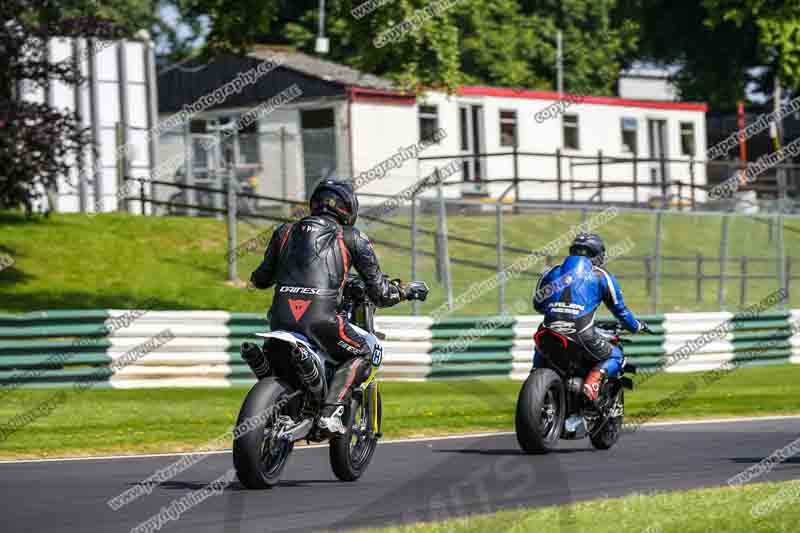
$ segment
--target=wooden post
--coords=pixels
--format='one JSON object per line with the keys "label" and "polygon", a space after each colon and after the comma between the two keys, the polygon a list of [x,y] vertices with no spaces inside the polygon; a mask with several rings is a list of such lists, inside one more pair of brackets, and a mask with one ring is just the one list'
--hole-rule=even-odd
{"label": "wooden post", "polygon": [[696,207],[696,195],[695,188],[696,190],[695,164],[694,156],[692,156],[690,160],[690,167],[689,165],[690,173],[690,177],[691,193],[690,191],[691,199],[691,206],[693,211]]}
{"label": "wooden post", "polygon": [[603,154],[602,150],[598,150],[598,199],[601,204],[603,201]]}
{"label": "wooden post", "polygon": [[633,152],[633,169],[634,191],[634,204],[638,205],[639,201],[638,186],[639,188],[638,179],[638,156],[637,152]]}
{"label": "wooden post", "polygon": [[787,305],[791,306],[790,295],[791,270],[792,264],[792,256],[786,256],[786,270],[785,268],[786,278],[785,282],[786,284],[785,288],[786,290],[786,301]]}
{"label": "wooden post", "polygon": [[556,172],[558,191],[558,202],[561,203],[563,199],[562,184],[563,177],[562,172],[562,163],[561,161],[562,157],[560,147],[556,151],[556,159],[557,167]]}
{"label": "wooden post", "polygon": [[513,150],[513,159],[514,181],[515,199],[515,203],[514,210],[517,211],[517,205],[519,201],[519,174],[518,147],[518,143],[515,135],[515,140]]}

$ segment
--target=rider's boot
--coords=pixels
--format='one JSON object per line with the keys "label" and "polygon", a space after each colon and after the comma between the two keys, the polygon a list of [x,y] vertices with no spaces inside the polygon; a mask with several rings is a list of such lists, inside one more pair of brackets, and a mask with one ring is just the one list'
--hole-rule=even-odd
{"label": "rider's boot", "polygon": [[607,375],[607,371],[605,368],[595,367],[589,373],[584,381],[583,390],[584,394],[592,404],[596,404],[601,390]]}
{"label": "rider's boot", "polygon": [[348,391],[353,387],[362,383],[369,375],[371,368],[370,362],[361,356],[347,361],[337,369],[328,392],[318,425],[323,430],[333,434],[345,434],[346,430],[342,417],[345,411],[344,406],[344,401]]}

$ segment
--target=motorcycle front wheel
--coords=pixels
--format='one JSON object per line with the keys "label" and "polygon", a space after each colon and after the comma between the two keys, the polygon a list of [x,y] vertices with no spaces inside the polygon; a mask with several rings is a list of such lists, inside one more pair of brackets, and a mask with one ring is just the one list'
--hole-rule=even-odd
{"label": "motorcycle front wheel", "polygon": [[376,387],[377,383],[373,383],[364,392],[361,401],[355,398],[351,399],[349,409],[345,414],[343,419],[350,421],[345,435],[331,439],[329,446],[330,463],[333,471],[337,478],[343,481],[354,481],[360,478],[366,470],[371,460],[377,446],[378,438],[370,429],[371,417],[374,409],[377,417],[378,433],[380,433],[382,410],[380,391],[376,393],[377,404],[373,406],[371,387]]}
{"label": "motorcycle front wheel", "polygon": [[623,410],[624,412],[624,391],[620,389],[610,410],[609,416],[603,425],[598,430],[590,432],[590,440],[593,447],[599,450],[607,450],[614,446],[618,440],[623,427],[624,419]]}

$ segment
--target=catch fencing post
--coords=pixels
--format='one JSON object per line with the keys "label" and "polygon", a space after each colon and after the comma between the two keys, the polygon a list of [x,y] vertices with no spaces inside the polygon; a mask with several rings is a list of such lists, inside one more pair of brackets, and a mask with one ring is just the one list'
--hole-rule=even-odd
{"label": "catch fencing post", "polygon": [[236,173],[232,160],[229,164],[227,186],[227,223],[228,245],[228,277],[229,281],[234,282],[238,280],[236,251],[237,237],[237,214]]}
{"label": "catch fencing post", "polygon": [[[784,215],[782,209],[777,218],[777,241],[779,273],[780,288],[785,291],[788,291],[786,260],[786,256],[784,234]],[[786,297],[780,301],[780,310],[786,310]]]}
{"label": "catch fencing post", "polygon": [[[417,191],[413,191],[411,199],[411,281],[417,280],[417,199],[416,197]],[[414,300],[412,303],[412,314],[417,317],[418,314],[418,301]]]}
{"label": "catch fencing post", "polygon": [[703,276],[703,262],[704,258],[702,253],[698,253],[696,261],[696,302],[702,302],[703,298],[702,284]]}
{"label": "catch fencing post", "polygon": [[440,259],[442,262],[442,275],[446,290],[448,309],[452,311],[453,305],[453,300],[450,261],[448,249],[448,243],[446,213],[446,206],[443,191],[443,186],[438,167],[434,173],[436,177],[437,184],[438,208],[439,212],[437,238],[440,244],[438,248],[440,255]]}
{"label": "catch fencing post", "polygon": [[747,298],[747,286],[748,264],[748,258],[746,255],[742,255],[740,259],[740,305],[743,306],[746,304]]}
{"label": "catch fencing post", "polygon": [[786,256],[786,283],[785,287],[786,291],[786,299],[787,305],[791,305],[790,296],[790,287],[792,276],[791,278],[792,264],[792,256]]}
{"label": "catch fencing post", "polygon": [[660,295],[661,274],[662,266],[662,247],[663,225],[663,211],[658,209],[656,216],[656,231],[655,254],[655,278],[654,289],[652,293],[652,301],[651,305],[653,314],[657,313]]}
{"label": "catch fencing post", "polygon": [[725,309],[726,283],[726,272],[728,253],[728,242],[730,227],[730,214],[724,214],[722,220],[722,234],[720,244],[720,250],[719,259],[720,265],[718,295],[718,305],[721,311]]}
{"label": "catch fencing post", "polygon": [[502,204],[499,200],[496,204],[496,246],[497,262],[496,266],[498,279],[498,302],[499,314],[502,315],[505,313],[505,278],[503,262],[503,227]]}

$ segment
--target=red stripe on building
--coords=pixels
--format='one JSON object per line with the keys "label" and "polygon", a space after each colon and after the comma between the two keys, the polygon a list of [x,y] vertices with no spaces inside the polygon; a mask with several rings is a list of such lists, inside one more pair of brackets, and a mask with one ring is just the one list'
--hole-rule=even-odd
{"label": "red stripe on building", "polygon": [[[696,111],[707,112],[709,106],[705,103],[668,102],[626,99],[615,97],[574,95],[580,97],[582,103],[588,104],[630,107],[637,107],[655,109]],[[483,86],[463,86],[457,91],[460,96],[483,96],[547,100],[560,100],[559,93],[555,92]]]}

